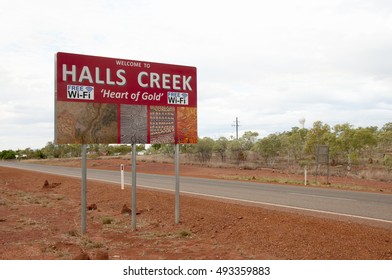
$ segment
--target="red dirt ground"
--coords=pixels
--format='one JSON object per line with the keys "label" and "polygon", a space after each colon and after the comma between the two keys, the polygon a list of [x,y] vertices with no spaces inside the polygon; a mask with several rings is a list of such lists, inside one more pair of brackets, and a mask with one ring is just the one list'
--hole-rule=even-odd
{"label": "red dirt ground", "polygon": [[[87,204],[91,210],[87,210],[87,234],[81,235],[81,202],[80,180],[72,178],[0,167],[0,259],[139,259],[148,260],[171,259],[321,259],[372,259],[377,260],[392,259],[392,226],[384,224],[373,224],[353,219],[316,215],[303,212],[297,212],[214,199],[210,199],[181,194],[181,224],[174,223],[174,196],[172,192],[155,191],[139,188],[137,192],[137,231],[131,231],[131,216],[127,213],[121,213],[124,205],[131,207],[131,192],[129,188],[121,190],[119,185],[93,181],[88,181]],[[214,178],[223,178],[232,176],[254,180],[263,177],[291,177],[295,175],[282,174],[272,170],[248,170],[208,168],[187,165],[183,165],[180,172],[182,176],[194,176]],[[346,178],[331,178],[332,184],[349,184],[362,186],[361,190],[377,191],[391,194],[392,184]],[[160,174],[173,174],[174,168],[172,164],[137,162],[137,172]],[[119,164],[125,164],[126,170],[130,172],[130,162],[123,159],[97,160],[89,160],[88,165],[94,168],[111,169],[119,169]],[[58,161],[49,163],[73,166],[80,166],[80,160],[74,161]]]}

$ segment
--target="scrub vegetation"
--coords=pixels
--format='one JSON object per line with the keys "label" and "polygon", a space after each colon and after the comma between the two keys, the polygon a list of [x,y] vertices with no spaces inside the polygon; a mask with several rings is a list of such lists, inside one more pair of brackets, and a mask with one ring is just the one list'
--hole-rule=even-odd
{"label": "scrub vegetation", "polygon": [[[183,163],[215,167],[239,167],[245,169],[272,168],[286,172],[301,174],[306,170],[312,173],[327,174],[339,176],[350,174],[365,179],[373,179],[383,181],[392,181],[392,123],[388,123],[381,127],[355,127],[349,123],[339,124],[332,126],[318,121],[310,128],[293,127],[290,131],[275,133],[262,137],[256,132],[246,131],[239,139],[222,137],[215,140],[209,137],[199,138],[198,144],[188,145],[179,145]],[[66,158],[79,157],[81,152],[81,145],[56,145],[49,141],[44,148],[35,150],[29,149],[15,151],[9,150],[0,152],[0,159],[27,158]],[[88,153],[90,158],[96,158],[100,156],[117,156],[129,154],[131,150],[130,145],[115,145],[93,144],[88,146]],[[143,144],[136,147],[139,154],[159,156],[169,161],[174,159],[174,146],[169,144],[154,144],[147,147]],[[328,154],[327,163],[318,161],[318,150],[319,146],[328,147]]]}

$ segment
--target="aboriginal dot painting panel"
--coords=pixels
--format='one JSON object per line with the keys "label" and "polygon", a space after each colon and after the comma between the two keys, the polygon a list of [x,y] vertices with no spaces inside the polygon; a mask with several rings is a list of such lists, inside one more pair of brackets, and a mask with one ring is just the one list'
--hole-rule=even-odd
{"label": "aboriginal dot painting panel", "polygon": [[178,107],[177,110],[177,132],[178,142],[181,143],[197,143],[198,138],[197,131],[197,109],[194,107],[188,108],[190,107]]}
{"label": "aboriginal dot painting panel", "polygon": [[175,143],[175,108],[166,106],[150,106],[150,143],[154,144],[155,143]]}
{"label": "aboriginal dot painting panel", "polygon": [[121,113],[120,117],[121,121],[120,120],[121,126],[121,143],[128,144],[134,143],[138,143],[142,144],[147,143],[147,106],[139,105],[126,105],[122,104],[120,109]]}

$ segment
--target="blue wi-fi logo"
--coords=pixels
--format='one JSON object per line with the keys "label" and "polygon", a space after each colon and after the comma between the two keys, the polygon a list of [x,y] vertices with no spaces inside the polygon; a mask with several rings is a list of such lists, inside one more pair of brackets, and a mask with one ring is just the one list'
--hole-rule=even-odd
{"label": "blue wi-fi logo", "polygon": [[94,87],[88,86],[84,88],[86,89],[84,90],[88,90],[86,91],[90,92],[94,90]]}

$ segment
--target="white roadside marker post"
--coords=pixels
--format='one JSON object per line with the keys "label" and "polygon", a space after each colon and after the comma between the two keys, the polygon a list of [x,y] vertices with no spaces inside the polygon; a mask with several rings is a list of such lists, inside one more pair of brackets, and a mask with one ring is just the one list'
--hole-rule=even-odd
{"label": "white roadside marker post", "polygon": [[122,164],[120,165],[121,175],[121,189],[124,190],[124,164]]}

